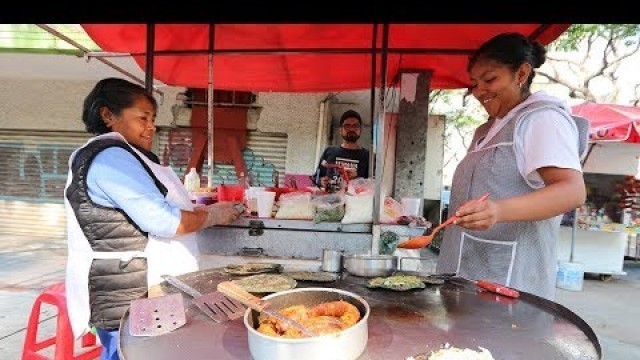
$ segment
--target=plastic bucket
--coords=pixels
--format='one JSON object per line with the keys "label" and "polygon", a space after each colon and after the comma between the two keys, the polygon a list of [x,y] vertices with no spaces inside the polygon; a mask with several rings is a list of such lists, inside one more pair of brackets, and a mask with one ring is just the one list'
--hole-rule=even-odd
{"label": "plastic bucket", "polygon": [[557,270],[557,277],[556,286],[559,288],[572,291],[582,291],[584,279],[584,268],[583,264],[579,263],[571,262],[559,262]]}

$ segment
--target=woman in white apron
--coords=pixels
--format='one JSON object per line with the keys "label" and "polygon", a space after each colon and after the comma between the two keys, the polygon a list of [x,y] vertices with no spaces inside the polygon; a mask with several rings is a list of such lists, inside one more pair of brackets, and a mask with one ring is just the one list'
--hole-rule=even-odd
{"label": "woman in white apron", "polygon": [[109,78],[99,81],[85,99],[82,118],[88,131],[97,135],[72,154],[69,161],[70,170],[65,191],[65,204],[68,226],[68,257],[66,279],[67,307],[75,338],[79,337],[95,326],[103,347],[102,359],[117,359],[118,322],[131,300],[143,295],[148,286],[160,283],[162,274],[178,275],[198,270],[198,249],[195,232],[205,227],[232,222],[241,215],[232,203],[219,203],[203,209],[195,209],[181,181],[170,167],[161,166],[151,150],[157,106],[155,99],[142,87],[122,79]]}
{"label": "woman in white apron", "polygon": [[[585,119],[571,117],[568,104],[541,91],[531,95],[530,88],[536,69],[545,62],[545,48],[520,34],[511,33],[498,35],[483,45],[470,60],[468,68],[472,83],[471,92],[487,111],[490,120],[477,129],[468,153],[458,166],[453,177],[450,208],[457,211],[459,219],[445,231],[437,268],[437,272],[454,272],[473,279],[484,279],[520,289],[550,299],[554,298],[555,291],[556,247],[561,215],[583,203],[586,195],[580,160],[586,152],[588,124]],[[486,193],[490,194],[489,200],[475,204],[467,204],[470,200],[479,198]]]}

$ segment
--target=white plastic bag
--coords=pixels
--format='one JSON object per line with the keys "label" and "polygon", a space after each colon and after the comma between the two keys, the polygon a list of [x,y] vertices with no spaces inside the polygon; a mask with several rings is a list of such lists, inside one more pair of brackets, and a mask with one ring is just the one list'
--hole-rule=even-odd
{"label": "white plastic bag", "polygon": [[341,222],[342,224],[363,223],[373,223],[373,194],[357,195],[351,195],[347,194],[345,197],[345,214]]}
{"label": "white plastic bag", "polygon": [[294,192],[290,193],[282,194],[279,199],[279,208],[275,216],[276,219],[287,219],[308,220],[312,220],[314,215],[314,207],[311,200],[311,194],[307,192]]}
{"label": "white plastic bag", "polygon": [[384,224],[397,224],[398,219],[403,216],[404,210],[402,204],[397,201],[391,197],[386,196],[384,201],[380,213],[380,222]]}

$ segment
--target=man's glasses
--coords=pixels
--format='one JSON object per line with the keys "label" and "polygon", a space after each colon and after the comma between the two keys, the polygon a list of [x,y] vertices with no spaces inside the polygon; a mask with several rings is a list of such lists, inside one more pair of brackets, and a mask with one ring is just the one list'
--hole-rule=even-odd
{"label": "man's glasses", "polygon": [[352,124],[354,125],[349,124],[345,124],[341,127],[347,130],[357,130],[361,128],[361,125],[357,124]]}

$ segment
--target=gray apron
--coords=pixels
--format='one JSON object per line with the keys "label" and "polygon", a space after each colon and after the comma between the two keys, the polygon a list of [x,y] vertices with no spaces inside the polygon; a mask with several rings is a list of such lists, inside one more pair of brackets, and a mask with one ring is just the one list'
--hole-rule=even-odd
{"label": "gray apron", "polygon": [[[561,215],[541,221],[525,221],[496,223],[489,230],[483,231],[470,230],[455,226],[446,227],[437,266],[437,272],[443,273],[455,272],[462,276],[474,279],[482,279],[510,286],[552,300],[555,294],[555,278],[557,255],[556,250]],[[505,199],[530,193],[536,190],[527,183],[518,170],[514,142],[515,130],[519,121],[532,112],[542,108],[556,109],[569,121],[575,121],[578,126],[579,140],[579,153],[584,155],[587,144],[588,123],[585,119],[573,118],[557,105],[551,102],[539,101],[522,108],[502,125],[502,129],[480,149],[470,150],[458,166],[454,174],[451,193],[450,216],[466,201],[480,197],[488,191],[492,200]],[[494,121],[490,120],[476,130],[472,144],[485,137]]]}

